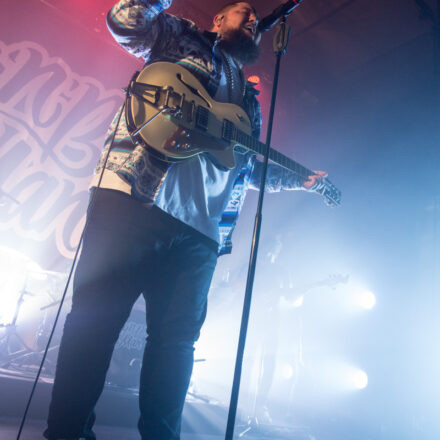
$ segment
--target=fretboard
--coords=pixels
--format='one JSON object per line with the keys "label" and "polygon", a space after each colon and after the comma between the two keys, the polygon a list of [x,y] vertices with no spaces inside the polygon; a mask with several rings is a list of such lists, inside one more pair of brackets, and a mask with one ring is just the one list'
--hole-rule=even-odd
{"label": "fretboard", "polygon": [[[283,167],[292,171],[303,179],[307,179],[311,175],[315,173],[279,152],[271,148],[269,154],[269,159]],[[258,154],[265,155],[266,145],[255,138],[236,128],[235,129],[233,135],[233,139],[237,144]]]}

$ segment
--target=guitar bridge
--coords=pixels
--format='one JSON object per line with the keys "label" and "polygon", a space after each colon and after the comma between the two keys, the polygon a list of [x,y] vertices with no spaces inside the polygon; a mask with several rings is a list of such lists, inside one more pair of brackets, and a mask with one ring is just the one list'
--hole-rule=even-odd
{"label": "guitar bridge", "polygon": [[[159,99],[161,87],[154,85],[135,81],[131,81],[128,88],[128,94],[133,95],[137,98],[144,102],[154,104],[152,105],[157,105]],[[152,99],[152,101],[149,100]]]}

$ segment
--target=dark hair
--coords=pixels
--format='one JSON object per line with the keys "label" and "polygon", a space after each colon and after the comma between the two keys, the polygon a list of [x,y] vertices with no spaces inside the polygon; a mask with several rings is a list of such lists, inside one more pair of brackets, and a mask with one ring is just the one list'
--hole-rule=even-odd
{"label": "dark hair", "polygon": [[219,14],[223,14],[227,12],[228,10],[237,5],[240,3],[246,3],[250,4],[251,7],[254,14],[255,14],[258,20],[260,17],[255,7],[248,2],[246,1],[235,1],[233,2],[229,2],[223,5],[221,9],[218,11],[216,15]]}

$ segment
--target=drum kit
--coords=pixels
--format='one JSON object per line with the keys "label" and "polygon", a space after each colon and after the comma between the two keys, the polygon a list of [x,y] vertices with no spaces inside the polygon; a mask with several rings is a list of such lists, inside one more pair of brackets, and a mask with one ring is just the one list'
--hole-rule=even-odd
{"label": "drum kit", "polygon": [[[0,247],[0,287],[1,291],[0,304],[0,369],[17,371],[25,373],[35,371],[38,367],[53,324],[56,312],[57,298],[67,277],[65,273],[45,270],[24,254],[9,248]],[[43,373],[52,376],[55,370],[55,361],[54,356],[48,356]],[[55,339],[55,343],[50,351],[54,352],[58,347],[60,336],[58,333]]]}
{"label": "drum kit", "polygon": [[[54,271],[44,270],[34,261],[23,253],[11,248],[0,246],[0,368],[5,372],[16,372],[27,373],[38,369],[50,334],[57,310],[58,298],[62,291],[67,278],[67,274]],[[50,350],[51,355],[47,359],[43,373],[53,376],[55,369],[55,353],[59,346],[60,334],[55,336],[55,344]],[[0,206],[5,206],[8,202],[19,206],[21,202],[7,192],[0,188]]]}

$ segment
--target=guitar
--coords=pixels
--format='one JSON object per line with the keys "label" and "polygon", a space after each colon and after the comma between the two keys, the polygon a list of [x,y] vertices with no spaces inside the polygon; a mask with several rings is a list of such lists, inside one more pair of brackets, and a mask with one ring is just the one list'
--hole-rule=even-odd
{"label": "guitar", "polygon": [[349,275],[333,274],[328,276],[328,278],[303,286],[293,288],[283,289],[284,290],[283,294],[280,298],[280,304],[290,307],[299,307],[302,303],[305,296],[310,294],[310,292],[317,288],[323,287],[327,287],[335,289],[337,285],[342,284],[347,284],[349,279]]}
{"label": "guitar", "polygon": [[[212,98],[196,77],[181,65],[167,62],[158,62],[146,66],[141,72],[137,72],[131,81],[127,90],[126,115],[128,129],[134,142],[144,144],[158,159],[170,162],[181,161],[202,153],[208,153],[216,166],[225,170],[235,168],[234,151],[243,154],[249,150],[263,156],[267,145],[251,136],[252,129],[250,121],[245,111],[237,105],[217,102]],[[293,172],[306,181],[314,173],[288,157],[271,148],[268,159]],[[318,192],[322,194],[326,203],[332,206],[340,204],[341,192],[325,177]]]}

